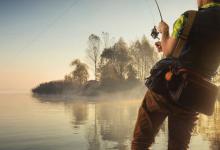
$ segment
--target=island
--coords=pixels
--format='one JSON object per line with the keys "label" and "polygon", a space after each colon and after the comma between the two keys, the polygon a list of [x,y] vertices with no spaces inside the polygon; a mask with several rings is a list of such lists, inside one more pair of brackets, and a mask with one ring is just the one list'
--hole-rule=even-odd
{"label": "island", "polygon": [[[44,83],[42,83],[31,90],[35,94],[45,94],[49,95],[54,94],[68,94],[88,96],[100,95],[102,93],[112,93],[124,91],[135,90],[147,90],[144,86],[144,82],[145,78],[149,75],[149,70],[158,59],[159,58],[158,54],[150,44],[145,35],[139,40],[133,41],[135,42],[126,43],[122,37],[111,45],[113,38],[109,38],[109,33],[103,32],[101,38],[97,35],[91,34],[88,39],[88,48],[86,49],[87,63],[82,62],[80,59],[74,59],[69,65],[74,68],[71,72],[65,75],[63,80],[55,81],[51,81]],[[93,73],[93,79],[91,80],[89,71],[92,67]]]}

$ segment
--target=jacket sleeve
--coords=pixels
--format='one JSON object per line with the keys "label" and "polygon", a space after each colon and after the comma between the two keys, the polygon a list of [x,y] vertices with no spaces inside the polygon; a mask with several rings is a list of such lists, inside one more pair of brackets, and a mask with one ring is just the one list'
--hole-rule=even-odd
{"label": "jacket sleeve", "polygon": [[178,39],[181,34],[182,30],[183,32],[184,24],[186,23],[187,19],[187,14],[185,13],[181,15],[175,22],[173,26],[173,31],[171,36],[176,39]]}

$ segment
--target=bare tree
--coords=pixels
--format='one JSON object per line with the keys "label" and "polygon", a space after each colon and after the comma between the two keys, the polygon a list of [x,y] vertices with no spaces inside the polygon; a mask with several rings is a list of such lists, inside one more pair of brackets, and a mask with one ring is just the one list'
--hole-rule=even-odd
{"label": "bare tree", "polygon": [[116,41],[115,37],[110,37],[110,34],[107,32],[102,32],[102,39],[103,45],[103,49],[107,49],[113,46],[116,42]]}
{"label": "bare tree", "polygon": [[102,32],[102,40],[104,44],[104,49],[109,48],[110,44],[109,46],[110,43],[109,34],[108,32]]}
{"label": "bare tree", "polygon": [[137,40],[131,44],[130,49],[130,55],[132,58],[132,64],[135,69],[136,71],[137,69],[137,75],[138,79],[143,80],[149,75],[149,72],[153,64],[156,62],[157,58],[157,54],[154,50],[152,46],[150,44],[146,37],[147,36],[143,36],[142,40],[141,41]]}
{"label": "bare tree", "polygon": [[101,42],[100,37],[94,34],[91,34],[89,37],[88,41],[88,45],[87,54],[90,60],[93,62],[94,66],[94,72],[95,80],[97,80],[97,66],[100,55],[100,46]]}

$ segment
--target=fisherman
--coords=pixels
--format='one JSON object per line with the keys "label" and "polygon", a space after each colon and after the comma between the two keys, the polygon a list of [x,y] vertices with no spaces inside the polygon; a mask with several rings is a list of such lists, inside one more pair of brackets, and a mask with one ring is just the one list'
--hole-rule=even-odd
{"label": "fisherman", "polygon": [[[169,102],[164,96],[154,92],[152,90],[148,90],[140,107],[134,131],[131,149],[134,150],[149,150],[153,143],[154,143],[155,137],[159,130],[161,125],[168,116],[168,150],[184,150],[188,149],[192,132],[198,118],[198,112]],[[190,68],[209,79],[213,77],[220,63],[220,0],[197,0],[198,6],[198,11],[188,37],[186,44],[182,50],[179,59],[184,66]],[[187,12],[179,17],[174,24],[172,35],[169,34],[169,27],[163,20],[159,25],[157,29],[162,34],[161,41],[155,44],[159,51],[163,52],[164,55],[168,57],[172,54],[182,33],[184,26],[188,20],[188,15]]]}

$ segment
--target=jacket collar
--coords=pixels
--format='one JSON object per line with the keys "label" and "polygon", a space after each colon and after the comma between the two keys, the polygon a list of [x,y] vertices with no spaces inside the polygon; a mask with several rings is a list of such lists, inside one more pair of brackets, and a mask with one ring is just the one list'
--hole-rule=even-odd
{"label": "jacket collar", "polygon": [[207,8],[219,6],[220,8],[220,3],[215,2],[212,2],[208,3],[200,7],[200,9],[206,9]]}

